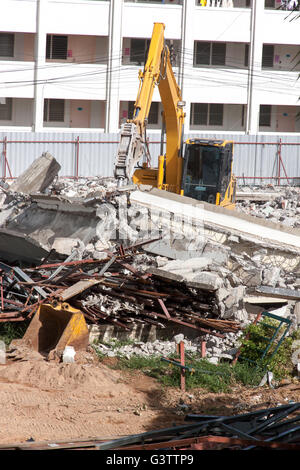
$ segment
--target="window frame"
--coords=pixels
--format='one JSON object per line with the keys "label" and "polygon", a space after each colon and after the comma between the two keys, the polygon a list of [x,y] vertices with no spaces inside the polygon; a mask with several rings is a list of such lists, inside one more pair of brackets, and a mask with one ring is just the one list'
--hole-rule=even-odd
{"label": "window frame", "polygon": [[[195,126],[201,126],[210,127],[215,126],[222,127],[224,122],[224,103],[192,103],[192,107],[190,117],[190,125]],[[221,109],[221,113],[215,113],[214,108],[218,107]],[[214,117],[220,115],[220,119],[214,120]],[[198,106],[199,110],[198,112],[195,112]],[[199,115],[196,117],[195,119],[195,115]]]}
{"label": "window frame", "polygon": [[8,44],[8,48],[7,53],[3,54],[0,53],[0,57],[3,58],[14,58],[15,46],[15,34],[13,33],[0,32],[0,44],[1,42],[1,37],[3,40],[6,36],[7,40],[7,42],[11,41],[11,44]]}
{"label": "window frame", "polygon": [[[13,115],[13,99],[9,97],[7,97],[5,98],[6,102],[7,103],[3,104],[0,103],[0,121],[12,121]],[[1,115],[2,112],[7,112],[8,114],[8,115],[2,118]]]}
{"label": "window frame", "polygon": [[[50,122],[57,123],[61,123],[65,122],[65,100],[63,99],[57,99],[48,98],[44,99],[43,121],[46,123],[52,123]],[[62,102],[63,108],[63,118],[61,119],[51,119],[51,113],[54,112],[55,114],[55,111],[50,109],[52,104],[53,106],[55,101],[57,105],[58,102]]]}
{"label": "window frame", "polygon": [[[274,45],[270,44],[263,44],[262,53],[262,69],[272,69],[274,66],[274,49],[275,51]],[[272,51],[271,55],[266,52],[268,49]],[[272,65],[271,63],[272,61]]]}
{"label": "window frame", "polygon": [[[148,50],[150,45],[150,39],[140,38],[130,38],[130,63],[133,64],[144,65],[146,60]],[[143,42],[143,52],[142,51],[142,46],[141,49],[140,56],[135,57],[133,51],[134,48],[133,45],[134,42],[142,44]],[[142,55],[142,53],[143,54],[143,58]]]}
{"label": "window frame", "polygon": [[[67,60],[68,56],[68,37],[69,36],[65,35],[47,34],[46,41],[46,60]],[[62,39],[64,39],[65,43],[65,47],[63,49],[63,54],[59,51],[55,51],[55,47],[59,47],[55,43],[55,41],[58,41]]]}
{"label": "window frame", "polygon": [[[262,105],[261,103],[259,113],[259,127],[271,127],[272,121],[272,105]],[[265,110],[268,110],[268,113],[263,112],[263,108],[265,108]],[[268,119],[265,121],[263,121],[263,119]]]}
{"label": "window frame", "polygon": [[[227,43],[222,41],[195,41],[194,50],[194,66],[199,67],[207,67],[205,66],[214,67],[220,67],[226,65],[226,61]],[[214,48],[218,48],[219,47],[223,47],[223,53],[214,52]],[[204,47],[202,52],[198,50],[201,44]],[[199,59],[201,56],[205,58],[201,63]]]}

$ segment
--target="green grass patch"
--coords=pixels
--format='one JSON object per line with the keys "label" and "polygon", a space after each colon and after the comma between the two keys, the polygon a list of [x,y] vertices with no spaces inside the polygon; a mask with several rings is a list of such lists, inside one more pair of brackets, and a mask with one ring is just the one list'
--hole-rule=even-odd
{"label": "green grass patch", "polygon": [[[243,347],[241,356],[245,356],[253,362],[239,360],[234,364],[225,361],[218,364],[212,364],[206,359],[202,359],[196,354],[186,354],[185,363],[190,369],[186,371],[186,389],[202,388],[215,393],[226,393],[231,391],[234,386],[239,384],[243,386],[254,387],[258,386],[267,370],[273,373],[275,380],[280,380],[285,377],[292,377],[294,367],[291,361],[293,341],[300,338],[300,330],[285,338],[276,352],[271,359],[261,360],[262,352],[267,344],[261,340],[261,336],[268,336],[274,329],[259,325],[250,325],[245,331],[241,341]],[[158,380],[163,386],[180,387],[181,368],[165,361],[159,355],[145,356],[133,355],[129,358],[118,354],[117,362],[113,367],[120,370],[138,370]],[[134,344],[133,340],[121,341],[114,339],[106,343],[116,349],[126,344]],[[95,349],[101,361],[106,356]],[[178,355],[169,355],[169,359],[178,360]],[[273,326],[273,320],[267,319],[264,323],[269,322]],[[251,331],[250,340],[245,336]],[[276,349],[276,340],[271,346]]]}
{"label": "green grass patch", "polygon": [[11,342],[13,340],[22,338],[27,328],[29,323],[27,321],[23,321],[21,322],[6,322],[0,323],[0,340],[4,341],[5,345],[8,346]]}
{"label": "green grass patch", "polygon": [[[241,384],[249,386],[258,385],[262,377],[262,372],[253,368],[247,364],[239,363],[232,365],[229,363],[221,363],[217,365],[211,363],[206,359],[200,359],[194,356],[186,358],[186,364],[189,368],[185,373],[186,389],[201,388],[214,393],[230,393],[234,385]],[[160,356],[153,356],[145,357],[134,355],[131,358],[119,357],[117,363],[112,367],[119,370],[139,370],[147,375],[157,379],[163,386],[170,387],[180,387],[181,368],[163,360]],[[169,357],[170,360],[179,359],[174,355]]]}

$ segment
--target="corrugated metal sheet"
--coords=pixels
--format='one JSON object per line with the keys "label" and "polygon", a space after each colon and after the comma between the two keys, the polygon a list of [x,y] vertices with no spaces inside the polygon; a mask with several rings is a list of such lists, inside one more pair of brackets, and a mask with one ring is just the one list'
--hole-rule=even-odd
{"label": "corrugated metal sheet", "polygon": [[[119,134],[109,134],[93,132],[76,133],[54,132],[49,131],[40,133],[24,132],[0,132],[1,166],[1,177],[10,177],[10,171],[13,177],[17,177],[39,156],[44,152],[49,151],[58,161],[62,167],[60,175],[69,177],[112,176],[119,138]],[[248,183],[258,183],[260,178],[273,178],[272,182],[276,182],[279,170],[281,175],[300,179],[300,136],[284,135],[259,135],[255,136],[236,134],[185,134],[184,138],[207,138],[234,140],[234,174],[242,178],[238,181]],[[157,165],[157,157],[160,153],[160,133],[148,133],[150,151],[153,165]],[[5,153],[9,164],[5,166]],[[279,168],[279,154],[282,161]]]}

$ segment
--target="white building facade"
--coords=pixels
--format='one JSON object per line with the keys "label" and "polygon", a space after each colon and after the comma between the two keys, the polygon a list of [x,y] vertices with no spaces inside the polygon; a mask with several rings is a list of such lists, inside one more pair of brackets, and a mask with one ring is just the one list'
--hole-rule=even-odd
{"label": "white building facade", "polygon": [[[48,130],[118,132],[122,122],[131,116],[132,107],[138,92],[138,73],[143,65],[154,22],[164,23],[166,40],[171,49],[174,71],[185,102],[186,121],[185,133],[239,133],[243,134],[272,133],[300,133],[300,53],[300,19],[295,19],[300,13],[281,10],[281,0],[236,0],[230,1],[172,0],[2,0],[0,22],[0,131],[43,131]],[[157,89],[154,95],[149,118],[149,128],[159,132],[161,125],[161,104]]]}

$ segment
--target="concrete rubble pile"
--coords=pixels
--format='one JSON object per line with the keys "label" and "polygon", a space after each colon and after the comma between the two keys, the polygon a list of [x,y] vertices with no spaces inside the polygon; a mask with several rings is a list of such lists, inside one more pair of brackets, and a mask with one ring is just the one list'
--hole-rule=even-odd
{"label": "concrete rubble pile", "polygon": [[228,360],[232,360],[237,350],[238,340],[241,335],[241,333],[225,333],[222,339],[209,335],[200,337],[193,339],[186,339],[183,334],[174,335],[173,339],[165,340],[156,339],[153,341],[134,341],[134,344],[127,344],[118,346],[119,339],[113,337],[107,342],[95,344],[95,349],[100,353],[108,357],[125,357],[128,359],[134,356],[148,357],[151,356],[168,356],[177,353],[177,337],[182,335],[182,340],[185,346],[185,350],[187,354],[201,356],[202,354],[202,341],[206,343],[206,357],[208,361],[217,364],[221,359]]}
{"label": "concrete rubble pile", "polygon": [[[242,201],[238,202],[237,207],[241,212],[257,217],[266,219],[276,223],[280,223],[288,227],[300,227],[300,191],[298,187],[281,187],[279,189],[269,185],[264,188],[257,188],[257,190],[261,196],[261,200],[257,199],[251,201],[251,194]],[[249,194],[247,187],[244,187],[240,194],[241,194],[241,200],[243,193]],[[264,193],[270,196],[269,200],[263,197]],[[252,189],[252,194],[255,194],[255,189]]]}
{"label": "concrete rubble pile", "polygon": [[[270,310],[293,320],[293,329],[298,327],[300,320],[295,313],[298,297],[282,298],[258,294],[254,290],[261,286],[273,289],[286,289],[296,292],[300,285],[300,272],[294,253],[262,243],[243,240],[235,233],[217,236],[200,243],[196,230],[191,225],[180,238],[181,225],[175,219],[169,220],[154,213],[149,217],[148,209],[131,202],[131,194],[137,189],[132,187],[118,188],[112,178],[95,178],[72,181],[52,174],[52,180],[40,191],[29,192],[16,191],[4,182],[0,188],[2,205],[0,215],[0,255],[2,274],[2,285],[0,321],[30,320],[40,303],[56,300],[66,302],[82,311],[91,331],[91,338],[103,339],[126,336],[135,339],[135,344],[118,351],[119,354],[170,354],[174,349],[174,336],[183,332],[188,351],[200,352],[202,341],[206,342],[207,357],[216,363],[221,357],[233,358],[244,327],[251,323],[263,305]],[[296,219],[286,225],[297,227],[300,209],[300,193],[294,188],[282,190],[282,194],[271,201],[261,203],[246,201],[237,203],[237,211],[254,214],[260,218],[272,218],[279,222]],[[166,231],[175,241],[171,250],[160,249],[157,244],[161,240],[166,240]],[[116,349],[107,343],[99,347],[103,354],[116,355]],[[16,255],[17,241],[21,247]]]}

